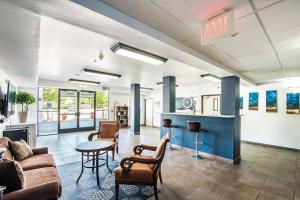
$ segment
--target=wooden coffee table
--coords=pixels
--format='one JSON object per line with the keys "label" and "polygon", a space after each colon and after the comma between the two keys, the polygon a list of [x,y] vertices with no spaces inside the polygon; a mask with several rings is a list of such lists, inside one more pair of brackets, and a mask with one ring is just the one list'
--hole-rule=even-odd
{"label": "wooden coffee table", "polygon": [[[82,161],[81,164],[81,172],[76,182],[77,183],[78,183],[83,173],[85,167],[86,168],[90,168],[94,171],[95,168],[96,170],[96,174],[97,184],[99,188],[100,186],[99,173],[99,167],[106,165],[111,174],[112,172],[110,168],[109,169],[108,160],[108,150],[112,149],[113,143],[109,141],[97,140],[93,140],[95,141],[90,141],[79,144],[76,148],[76,151],[81,152]],[[99,156],[106,154],[106,158],[103,158]],[[99,165],[99,160],[104,162],[100,164]],[[92,156],[92,159],[90,159],[90,156]],[[87,159],[84,158],[86,157]]]}

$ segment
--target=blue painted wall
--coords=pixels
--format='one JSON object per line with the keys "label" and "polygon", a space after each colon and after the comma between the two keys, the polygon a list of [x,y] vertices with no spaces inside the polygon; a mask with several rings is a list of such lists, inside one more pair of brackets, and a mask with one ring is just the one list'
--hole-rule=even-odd
{"label": "blue painted wall", "polygon": [[[168,114],[162,114],[160,119],[172,119],[172,124],[178,126],[172,129],[174,138],[171,139],[174,144],[192,149],[195,149],[195,134],[188,131],[187,126],[187,120],[198,121],[202,124],[202,128],[208,129],[208,132],[200,134],[200,141],[204,142],[204,144],[199,144],[199,149],[200,151],[212,154],[232,160],[236,158],[234,154],[234,138],[236,118],[207,117],[203,116],[176,115]],[[161,138],[167,133],[168,129],[161,126]]]}

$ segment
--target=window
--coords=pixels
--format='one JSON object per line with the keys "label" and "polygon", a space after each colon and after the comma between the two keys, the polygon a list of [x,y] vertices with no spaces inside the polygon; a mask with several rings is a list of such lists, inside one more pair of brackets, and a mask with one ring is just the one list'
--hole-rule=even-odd
{"label": "window", "polygon": [[58,89],[56,88],[44,87],[39,87],[38,90],[38,135],[42,135],[57,134],[58,130]]}
{"label": "window", "polygon": [[98,129],[99,125],[99,121],[102,120],[108,120],[109,118],[109,92],[107,91],[97,91],[96,94],[96,126]]}

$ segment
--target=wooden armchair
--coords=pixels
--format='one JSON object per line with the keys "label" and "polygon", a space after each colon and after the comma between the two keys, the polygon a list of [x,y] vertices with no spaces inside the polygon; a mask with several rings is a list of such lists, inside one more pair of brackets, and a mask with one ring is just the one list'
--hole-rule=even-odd
{"label": "wooden armchair", "polygon": [[99,122],[99,128],[98,132],[92,133],[88,136],[88,140],[91,141],[92,141],[94,136],[97,136],[98,139],[105,140],[113,142],[113,145],[111,149],[112,153],[112,159],[114,162],[115,150],[118,154],[119,130],[120,126],[119,122],[113,121],[101,121],[103,122]]}
{"label": "wooden armchair", "polygon": [[[169,140],[169,134],[163,138],[158,146],[138,145],[134,147],[133,152],[134,154],[130,156],[123,159],[122,160],[119,167],[115,169],[114,174],[115,172],[115,183],[116,199],[118,200],[119,194],[119,184],[138,185],[142,185],[153,186],[154,189],[155,199],[158,200],[157,187],[157,182],[158,176],[162,184],[161,169],[161,164],[163,160],[165,153],[166,147]],[[156,151],[153,156],[146,156],[141,154],[144,149],[152,151]]]}

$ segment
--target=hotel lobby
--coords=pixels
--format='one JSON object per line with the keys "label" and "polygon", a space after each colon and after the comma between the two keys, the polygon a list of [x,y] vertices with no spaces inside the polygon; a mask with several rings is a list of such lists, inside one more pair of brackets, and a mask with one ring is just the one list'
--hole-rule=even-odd
{"label": "hotel lobby", "polygon": [[298,128],[300,121],[300,1],[296,0],[97,0],[34,0],[30,1],[16,0],[0,0],[0,200],[199,200],[300,200],[300,134]]}

